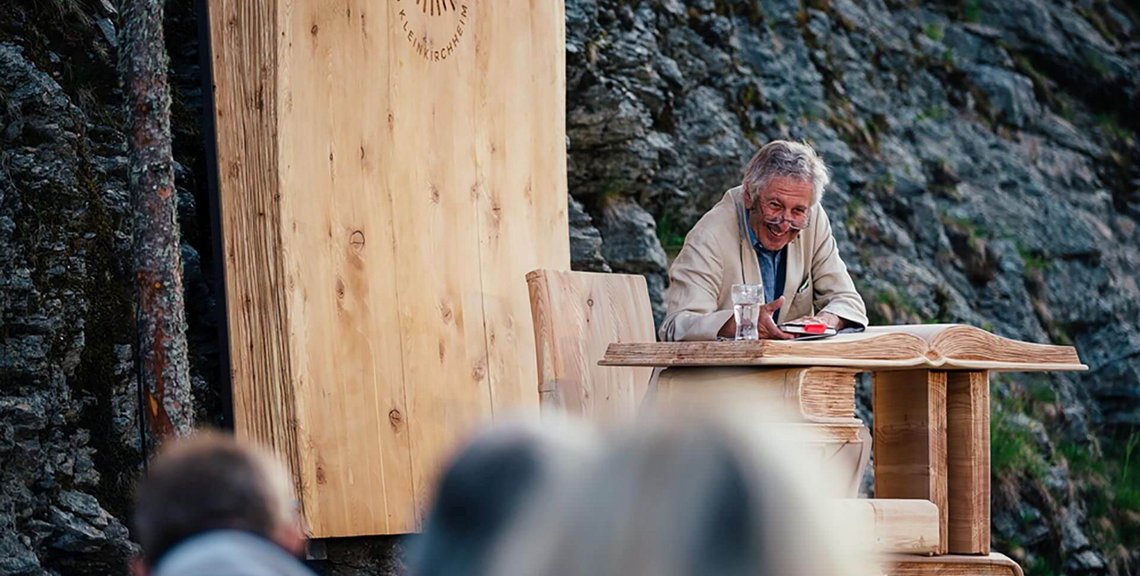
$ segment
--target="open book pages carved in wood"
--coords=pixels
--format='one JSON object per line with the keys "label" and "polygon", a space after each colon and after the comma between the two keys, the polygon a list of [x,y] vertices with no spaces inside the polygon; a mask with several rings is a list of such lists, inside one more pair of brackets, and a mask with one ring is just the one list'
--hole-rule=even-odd
{"label": "open book pages carved in wood", "polygon": [[792,366],[805,365],[846,367],[866,369],[883,368],[909,368],[1029,371],[1087,371],[1073,347],[1031,343],[1007,339],[972,326],[949,324],[869,327],[865,332],[839,335],[828,339],[799,342],[791,340],[625,343],[611,343],[600,364],[614,366],[746,366],[751,365]]}

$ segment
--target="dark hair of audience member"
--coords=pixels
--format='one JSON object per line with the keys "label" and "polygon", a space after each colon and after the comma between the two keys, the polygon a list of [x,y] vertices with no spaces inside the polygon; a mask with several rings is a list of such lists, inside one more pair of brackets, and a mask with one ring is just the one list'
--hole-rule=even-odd
{"label": "dark hair of audience member", "polygon": [[[279,530],[295,521],[289,480],[279,464],[260,450],[238,443],[233,437],[211,432],[200,432],[187,439],[174,442],[157,456],[136,488],[136,506],[133,519],[135,539],[141,544],[146,563],[153,566],[168,552],[182,542],[199,534],[222,529],[245,531],[281,543]],[[295,555],[299,550],[288,550]]]}
{"label": "dark hair of audience member", "polygon": [[514,422],[488,429],[475,437],[452,461],[442,476],[424,532],[413,545],[410,554],[410,573],[416,576],[475,576],[488,573],[488,561],[503,535],[533,499],[536,492],[550,477],[570,471],[589,454],[586,430],[568,428],[565,424],[550,424],[550,430],[537,423]]}

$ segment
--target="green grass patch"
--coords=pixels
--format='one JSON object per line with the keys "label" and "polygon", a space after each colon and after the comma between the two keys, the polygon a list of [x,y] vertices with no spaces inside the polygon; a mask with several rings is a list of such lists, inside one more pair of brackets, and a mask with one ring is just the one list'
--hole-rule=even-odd
{"label": "green grass patch", "polygon": [[1029,397],[1035,402],[1041,404],[1053,404],[1057,402],[1058,398],[1056,390],[1053,386],[1045,383],[1036,383],[1029,388]]}
{"label": "green grass patch", "polygon": [[1044,270],[1049,264],[1037,251],[1029,249],[1019,244],[1017,247],[1018,252],[1023,262],[1026,271],[1031,272],[1039,272]]}
{"label": "green grass patch", "polygon": [[894,176],[889,172],[882,172],[877,175],[870,184],[871,188],[876,190],[893,193],[895,188],[896,182]]}
{"label": "green grass patch", "polygon": [[845,220],[848,231],[854,233],[858,231],[859,227],[858,220],[861,214],[863,207],[863,202],[858,198],[852,198],[846,206],[846,218]]}
{"label": "green grass patch", "polygon": [[963,0],[961,4],[961,13],[962,19],[968,22],[979,22],[981,13],[980,0]]}
{"label": "green grass patch", "polygon": [[906,293],[901,293],[894,288],[888,288],[875,294],[875,300],[892,310],[905,313],[911,316],[917,317],[921,316],[915,304]]}
{"label": "green grass patch", "polygon": [[672,213],[666,212],[657,220],[656,233],[662,247],[667,253],[676,254],[683,247],[685,236],[681,225],[673,215]]}
{"label": "green grass patch", "polygon": [[935,104],[923,110],[916,116],[916,120],[921,121],[927,119],[938,121],[944,121],[949,115],[947,108],[940,104]]}
{"label": "green grass patch", "polygon": [[1032,433],[1027,428],[1014,424],[1011,419],[1012,414],[1006,409],[999,407],[994,413],[991,419],[991,468],[994,474],[1001,475],[1024,473],[1032,478],[1043,478],[1047,468],[1044,458],[1038,453]]}
{"label": "green grass patch", "polygon": [[1122,140],[1129,140],[1133,135],[1130,131],[1122,126],[1117,116],[1113,114],[1098,114],[1095,119],[1097,124],[1108,136]]}
{"label": "green grass patch", "polygon": [[945,31],[943,25],[936,23],[929,23],[923,26],[923,30],[924,34],[933,41],[940,42],[943,40]]}

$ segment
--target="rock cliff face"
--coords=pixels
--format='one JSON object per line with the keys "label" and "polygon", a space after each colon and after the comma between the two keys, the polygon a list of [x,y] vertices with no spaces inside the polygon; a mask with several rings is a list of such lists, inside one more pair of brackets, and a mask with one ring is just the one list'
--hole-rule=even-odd
{"label": "rock cliff face", "polygon": [[[833,169],[834,183],[823,199],[845,258],[876,322],[966,321],[1014,338],[1075,344],[1091,370],[1087,374],[996,378],[993,437],[995,547],[1020,559],[1029,574],[1140,574],[1140,466],[1133,457],[1140,420],[1140,231],[1140,114],[1140,5],[1121,1],[963,0],[959,2],[722,0],[566,0],[571,242],[575,268],[646,274],[660,320],[666,265],[695,220],[739,180],[742,166],[760,144],[777,137],[813,142]],[[0,2],[0,207],[0,574],[122,574],[129,546],[123,522],[139,456],[132,372],[130,283],[122,266],[129,248],[124,142],[115,68],[117,14],[111,1]],[[200,420],[221,422],[216,297],[207,199],[195,10],[190,2],[168,3],[168,39],[173,68],[175,140],[193,376]],[[327,569],[338,574],[399,571],[390,542],[329,544]]]}

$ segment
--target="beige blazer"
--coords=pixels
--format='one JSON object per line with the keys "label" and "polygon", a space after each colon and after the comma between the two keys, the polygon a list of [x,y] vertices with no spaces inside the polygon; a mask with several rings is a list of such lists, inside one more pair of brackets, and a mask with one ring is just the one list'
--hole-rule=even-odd
{"label": "beige blazer", "polygon": [[[667,313],[658,335],[664,341],[698,340],[715,340],[720,329],[733,314],[731,285],[741,283],[757,283],[761,280],[758,258],[748,236],[742,186],[726,191],[722,200],[704,215],[686,237],[683,248],[669,269],[670,282],[665,295]],[[811,225],[786,247],[786,276],[783,294],[785,302],[778,316],[781,322],[824,311],[830,312],[851,323],[868,325],[864,301],[857,292],[838,251],[829,220],[821,205],[811,207]]]}

